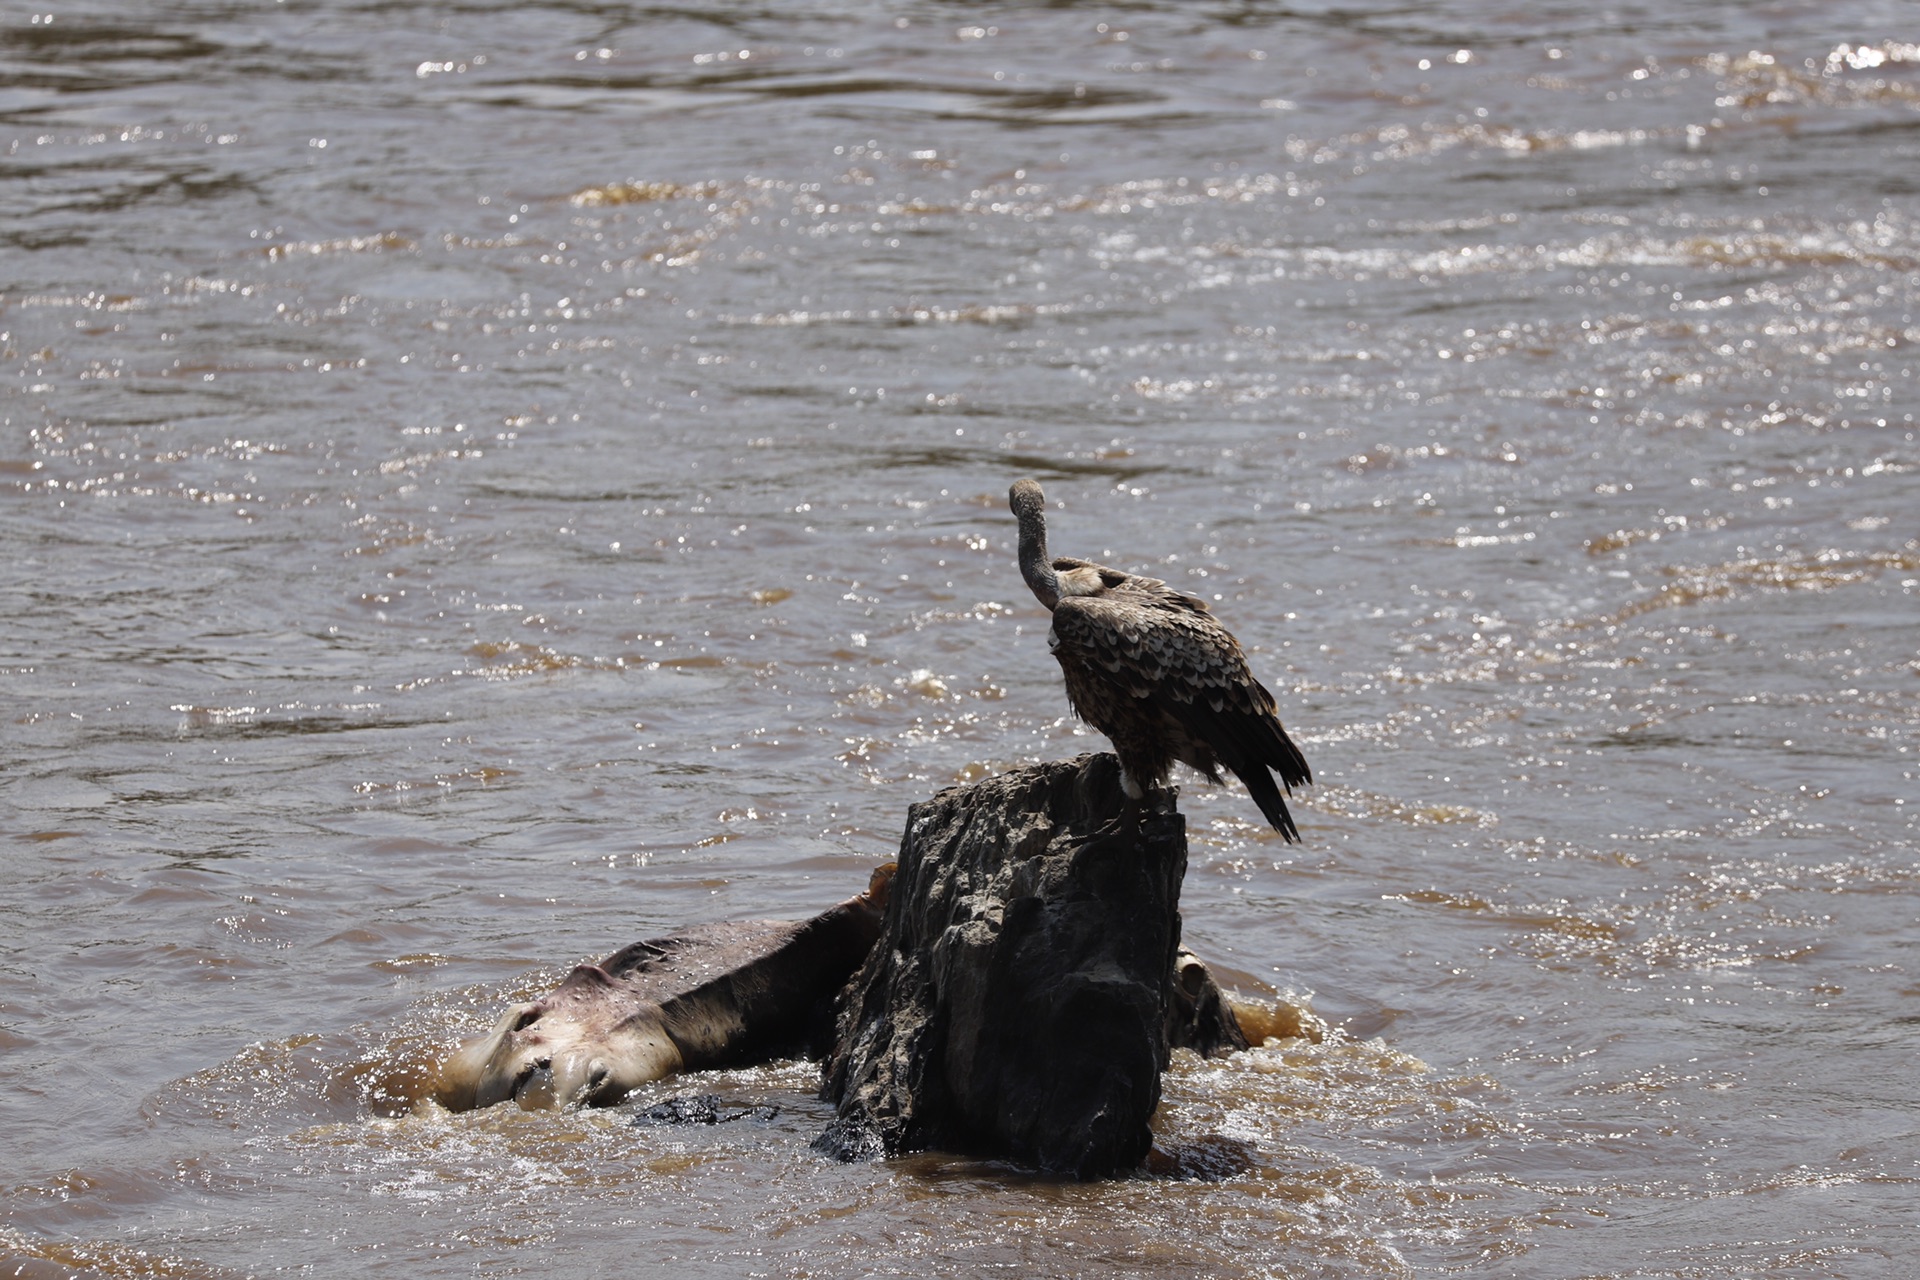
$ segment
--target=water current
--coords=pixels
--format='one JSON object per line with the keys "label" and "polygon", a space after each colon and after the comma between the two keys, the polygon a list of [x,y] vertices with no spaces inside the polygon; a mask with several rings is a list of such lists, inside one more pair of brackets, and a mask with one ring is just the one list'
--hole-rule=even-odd
{"label": "water current", "polygon": [[[1900,3],[957,4],[835,0],[792,5],[31,0],[0,19],[0,1273],[25,1276],[480,1275],[1251,1277],[1903,1277],[1920,1243],[1920,759],[1920,383],[1920,22]],[[1176,1170],[1078,1186],[943,1154],[843,1167],[808,1149],[829,1115],[805,1062],[678,1080],[604,1112],[446,1114],[413,1099],[424,1063],[581,959],[700,920],[806,916],[857,891],[897,844],[907,805],[959,780],[1105,745],[1069,716],[1040,610],[1017,579],[1006,487],[1024,474],[1048,485],[1055,549],[1149,572],[1207,598],[1246,646],[1316,773],[1286,846],[1239,790],[1186,777],[1185,938],[1247,996],[1311,1008],[1331,1033],[1171,1067],[1156,1131]],[[776,1109],[708,1128],[635,1123],[676,1091]]]}

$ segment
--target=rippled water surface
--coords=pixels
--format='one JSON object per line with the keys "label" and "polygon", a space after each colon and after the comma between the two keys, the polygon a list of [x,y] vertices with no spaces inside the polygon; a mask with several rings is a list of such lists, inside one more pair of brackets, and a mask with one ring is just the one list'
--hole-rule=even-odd
{"label": "rippled water surface", "polygon": [[[0,857],[0,1259],[8,1275],[762,1275],[1855,1277],[1904,1275],[1920,1242],[1920,874],[1914,857],[1919,673],[1920,36],[1911,6],[1857,0],[1668,6],[966,5],[254,4],[45,0],[0,16]],[[1040,611],[1017,580],[1005,489],[1020,474],[1047,483],[1057,550],[1145,570],[1209,598],[1247,646],[1316,771],[1296,847],[1277,842],[1242,791],[1187,782],[1186,938],[1250,996],[1308,1004],[1335,1032],[1170,1071],[1157,1174],[1081,1187],[942,1156],[840,1167],[807,1149],[828,1115],[805,1063],[677,1081],[604,1113],[448,1115],[407,1102],[434,1056],[579,960],[696,920],[807,915],[855,892],[895,846],[908,804],[960,779],[1102,745],[1068,717]],[[708,1128],[643,1124],[645,1103],[688,1090],[779,1108]]]}

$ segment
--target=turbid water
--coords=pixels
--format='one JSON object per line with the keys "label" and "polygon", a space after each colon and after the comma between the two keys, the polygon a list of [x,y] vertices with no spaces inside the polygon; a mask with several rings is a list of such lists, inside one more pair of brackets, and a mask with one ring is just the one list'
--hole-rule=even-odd
{"label": "turbid water", "polygon": [[[405,1275],[1903,1277],[1920,1245],[1920,786],[1920,393],[1920,55],[1911,6],[1857,0],[1667,6],[972,5],[248,4],[47,0],[0,16],[0,920],[0,1272],[29,1276]],[[1055,549],[1151,573],[1206,597],[1247,647],[1317,777],[1294,805],[1305,843],[1282,845],[1241,791],[1182,780],[1192,839],[1185,937],[1248,996],[1311,1008],[1332,1034],[1171,1068],[1157,1131],[1178,1172],[1074,1186],[942,1155],[842,1167],[807,1147],[828,1117],[804,1062],[678,1081],[605,1112],[445,1114],[412,1100],[423,1064],[580,960],[694,921],[806,916],[857,891],[895,847],[908,804],[960,779],[1102,745],[1068,716],[1041,612],[1017,578],[1006,486],[1023,474],[1047,484]],[[717,1094],[740,1120],[708,1127],[644,1124],[646,1106],[678,1091]]]}

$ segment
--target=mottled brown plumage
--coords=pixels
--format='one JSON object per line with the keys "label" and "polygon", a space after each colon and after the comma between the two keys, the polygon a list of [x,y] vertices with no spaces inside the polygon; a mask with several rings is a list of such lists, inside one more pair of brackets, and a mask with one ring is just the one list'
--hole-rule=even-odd
{"label": "mottled brown plumage", "polygon": [[1174,761],[1183,761],[1218,783],[1223,767],[1240,778],[1273,827],[1290,841],[1300,838],[1280,791],[1312,781],[1307,763],[1280,723],[1274,698],[1252,675],[1240,646],[1201,600],[1176,591],[1163,582],[1080,560],[1047,557],[1043,493],[1036,481],[1020,480],[1010,490],[1010,505],[1020,524],[1020,569],[1031,590],[1054,614],[1049,644],[1063,671],[1073,711],[1110,738],[1124,771],[1128,794],[1137,799],[1165,783]]}

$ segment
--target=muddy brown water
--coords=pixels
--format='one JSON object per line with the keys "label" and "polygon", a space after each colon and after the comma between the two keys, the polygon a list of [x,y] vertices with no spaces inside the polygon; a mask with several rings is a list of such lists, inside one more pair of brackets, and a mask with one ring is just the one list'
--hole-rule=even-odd
{"label": "muddy brown water", "polygon": [[[1129,6],[101,3],[45,0],[0,16],[0,1135],[0,1271],[27,1276],[660,1274],[680,1276],[1904,1276],[1920,1239],[1915,733],[1920,721],[1916,271],[1920,257],[1920,52],[1911,7],[1890,4]],[[1337,1034],[1171,1069],[1158,1134],[1183,1175],[1068,1186],[945,1155],[840,1167],[807,1149],[827,1117],[805,1063],[679,1081],[601,1113],[447,1115],[411,1102],[423,1063],[577,961],[691,921],[806,915],[855,892],[895,846],[908,804],[962,778],[1099,745],[1068,717],[1040,611],[1018,582],[1005,490],[1021,474],[1048,485],[1056,549],[1152,572],[1214,601],[1276,693],[1319,783],[1294,805],[1306,842],[1279,844],[1242,792],[1187,783],[1186,937],[1249,995],[1310,1006]],[[652,1101],[717,1093],[741,1119],[708,1127],[635,1124]]]}

